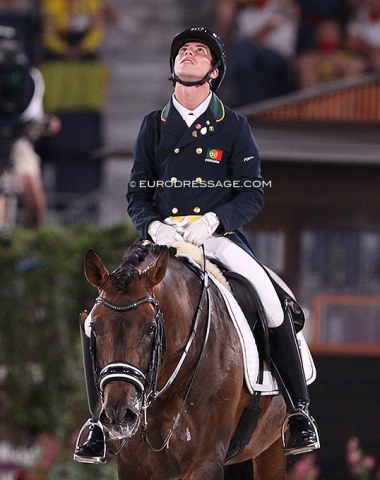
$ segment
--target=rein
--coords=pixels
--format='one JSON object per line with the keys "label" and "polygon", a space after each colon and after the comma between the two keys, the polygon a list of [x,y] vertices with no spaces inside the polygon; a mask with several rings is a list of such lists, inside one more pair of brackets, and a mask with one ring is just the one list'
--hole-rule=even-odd
{"label": "rein", "polygon": [[[106,365],[100,372],[95,372],[98,379],[98,388],[101,398],[104,399],[104,390],[107,384],[112,381],[125,381],[133,384],[143,398],[143,416],[144,422],[142,427],[145,440],[153,451],[158,452],[169,447],[169,442],[177,426],[185,408],[186,401],[190,392],[202,357],[205,350],[209,334],[211,322],[209,292],[209,280],[206,265],[205,254],[204,259],[202,289],[192,324],[190,334],[181,356],[175,368],[163,388],[157,391],[157,382],[162,353],[165,346],[164,318],[160,308],[159,302],[153,294],[139,299],[129,305],[116,305],[102,297],[96,297],[95,304],[101,304],[113,310],[120,312],[125,312],[133,310],[147,303],[151,303],[155,310],[157,326],[153,346],[151,360],[146,375],[138,368],[132,364],[119,362]],[[151,402],[167,391],[177,377],[186,358],[196,335],[205,301],[207,301],[207,322],[205,335],[203,339],[202,347],[180,408],[175,418],[172,426],[165,440],[160,448],[155,448],[150,442],[147,435],[147,410]],[[96,363],[96,353],[94,348],[93,353],[94,366]]]}
{"label": "rein", "polygon": [[169,448],[169,442],[176,429],[185,408],[186,401],[190,392],[199,366],[205,350],[209,335],[211,320],[211,316],[209,294],[208,288],[209,284],[204,255],[203,283],[202,290],[197,307],[190,335],[180,360],[178,363],[176,368],[163,389],[157,392],[156,398],[164,392],[171,385],[178,374],[185,359],[196,334],[202,310],[202,305],[205,300],[207,300],[207,321],[206,330],[201,350],[197,360],[197,362],[193,372],[179,411],[176,416],[172,426],[165,440],[159,448],[154,447],[149,440],[147,434],[147,408],[149,407],[149,403],[145,403],[143,407],[144,411],[144,419],[143,432],[145,440],[151,449],[155,452],[160,452],[165,448]]}

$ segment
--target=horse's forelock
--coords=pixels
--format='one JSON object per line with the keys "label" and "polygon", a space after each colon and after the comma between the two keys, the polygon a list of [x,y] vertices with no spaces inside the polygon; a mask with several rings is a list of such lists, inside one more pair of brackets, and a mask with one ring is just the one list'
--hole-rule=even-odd
{"label": "horse's forelock", "polygon": [[110,279],[115,288],[123,292],[126,292],[128,286],[132,279],[134,274],[137,270],[136,266],[130,265],[125,266],[121,265],[110,274]]}
{"label": "horse's forelock", "polygon": [[149,254],[158,255],[161,251],[162,247],[147,241],[137,240],[132,246],[125,251],[122,257],[120,265],[110,275],[112,282],[117,289],[125,292],[134,275],[139,271],[138,266],[146,259]]}

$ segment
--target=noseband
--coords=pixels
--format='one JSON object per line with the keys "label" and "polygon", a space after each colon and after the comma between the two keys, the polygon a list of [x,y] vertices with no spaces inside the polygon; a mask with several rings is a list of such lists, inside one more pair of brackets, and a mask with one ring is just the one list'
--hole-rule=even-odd
{"label": "noseband", "polygon": [[[133,384],[141,396],[143,394],[149,398],[156,391],[158,372],[162,351],[165,347],[165,339],[163,317],[158,300],[152,294],[137,300],[131,304],[119,306],[114,304],[102,297],[97,297],[94,304],[101,304],[113,310],[120,312],[125,312],[133,310],[144,304],[149,303],[153,305],[155,310],[156,329],[148,372],[145,374],[138,368],[132,364],[123,362],[111,363],[105,366],[98,374],[98,387],[102,400],[104,397],[104,390],[107,384],[113,381],[125,381]],[[94,360],[95,362],[95,349],[93,349]]]}

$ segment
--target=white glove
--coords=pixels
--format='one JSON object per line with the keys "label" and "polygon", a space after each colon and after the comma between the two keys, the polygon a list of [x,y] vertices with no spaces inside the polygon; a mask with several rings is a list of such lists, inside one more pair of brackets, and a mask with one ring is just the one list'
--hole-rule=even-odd
{"label": "white glove", "polygon": [[203,245],[205,239],[211,236],[215,231],[218,227],[220,223],[217,215],[213,212],[208,212],[199,219],[192,223],[185,231],[183,235],[184,240],[197,246]]}
{"label": "white glove", "polygon": [[189,225],[187,216],[185,216],[181,221],[175,220],[168,216],[165,220],[164,218],[164,223],[171,226],[182,236],[184,232]]}
{"label": "white glove", "polygon": [[162,245],[171,246],[174,242],[179,241],[183,241],[182,237],[173,227],[156,220],[151,223],[148,228],[148,233],[152,239],[155,244]]}

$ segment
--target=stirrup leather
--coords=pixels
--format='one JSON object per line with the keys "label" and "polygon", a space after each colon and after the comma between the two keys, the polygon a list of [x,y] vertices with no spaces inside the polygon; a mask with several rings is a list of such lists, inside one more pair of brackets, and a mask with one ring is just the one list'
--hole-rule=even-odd
{"label": "stirrup leather", "polygon": [[[282,442],[285,454],[286,455],[293,455],[300,454],[313,451],[320,448],[320,443],[318,431],[316,423],[313,417],[306,412],[302,409],[298,409],[293,412],[288,414],[285,418],[282,424],[281,433]],[[305,417],[311,424],[313,428],[316,437],[316,441],[309,445],[303,447],[297,448],[287,448],[286,442],[285,435],[289,420],[291,417],[300,416],[300,415]]]}
{"label": "stirrup leather", "polygon": [[[73,457],[74,460],[81,463],[98,464],[105,463],[107,455],[106,442],[106,437],[103,425],[99,420],[95,422],[90,418],[82,427],[78,435],[78,436]],[[101,456],[87,457],[80,456],[76,453],[78,449],[81,444],[81,440],[84,432],[88,429],[95,425],[99,427],[103,435],[103,451]]]}

